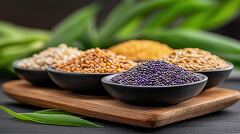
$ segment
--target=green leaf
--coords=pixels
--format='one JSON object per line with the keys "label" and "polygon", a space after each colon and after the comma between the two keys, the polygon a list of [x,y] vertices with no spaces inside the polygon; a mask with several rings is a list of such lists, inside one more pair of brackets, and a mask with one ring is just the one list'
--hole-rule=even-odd
{"label": "green leaf", "polygon": [[214,10],[204,23],[205,23],[204,29],[215,29],[222,26],[230,21],[238,15],[239,13],[240,5],[239,7],[240,1],[240,0],[225,0],[225,1],[221,3],[221,4],[218,8]]}
{"label": "green leaf", "polygon": [[0,56],[6,56],[6,57],[13,54],[17,53],[21,53],[32,54],[34,52],[36,52],[44,48],[44,42],[42,41],[31,41],[33,42],[22,43],[14,44],[7,47],[1,48],[0,51]]}
{"label": "green leaf", "polygon": [[45,124],[58,125],[71,126],[75,126],[92,127],[102,127],[102,126],[92,123],[88,121],[75,116],[70,115],[58,114],[47,114],[31,113],[21,113],[21,115],[31,119],[31,121],[32,121]]}
{"label": "green leaf", "polygon": [[0,22],[0,34],[2,31],[5,36],[1,38],[0,43],[0,49],[5,48],[3,47],[8,47],[12,45],[16,46],[17,45],[28,44],[35,41],[44,41],[48,40],[49,36],[49,33],[41,30],[38,30],[27,28],[22,27],[18,26],[5,22]]}
{"label": "green leaf", "polygon": [[[99,34],[101,35],[99,35],[100,37],[98,38],[103,39],[102,37],[105,36],[102,34],[105,34],[109,30],[113,29],[113,26],[114,28],[116,24],[119,20],[120,19],[125,15],[123,12],[127,11],[131,8],[132,8],[135,2],[135,0],[122,0],[120,4],[119,4],[109,13],[107,17],[103,23],[100,28]],[[106,40],[105,42],[107,42]]]}
{"label": "green leaf", "polygon": [[213,53],[220,56],[221,57],[228,61],[235,63],[240,63],[240,52],[239,54],[229,53],[224,53],[212,51],[212,53]]}
{"label": "green leaf", "polygon": [[44,48],[44,42],[40,41],[35,41],[28,44],[17,44],[16,46],[12,45],[8,47],[3,48],[5,49],[0,49],[0,67],[7,67],[11,66],[11,65],[13,61],[18,59],[23,58],[41,50]]}
{"label": "green leaf", "polygon": [[174,29],[170,30],[156,31],[152,33],[146,33],[139,38],[141,38],[154,40],[162,42],[167,44],[171,47],[176,48],[198,48],[206,50],[221,57],[226,60],[231,62],[235,65],[239,65],[240,63],[240,41],[226,37],[225,36],[203,31],[188,29]]}
{"label": "green leaf", "polygon": [[55,109],[45,109],[47,110],[42,110],[34,111],[34,113],[45,114],[63,114],[70,115],[72,114],[61,110]]}
{"label": "green leaf", "polygon": [[136,17],[123,27],[116,35],[116,37],[121,38],[127,38],[128,36],[132,36],[134,34],[138,35],[136,34],[138,34],[137,30],[138,31],[140,27],[143,20],[143,17],[142,16],[138,16]]}
{"label": "green leaf", "polygon": [[0,21],[0,35],[3,35],[5,37],[18,38],[27,36],[31,36],[35,35],[36,37],[38,34],[39,38],[43,36],[45,37],[50,35],[50,33],[44,30],[34,29],[20,26],[12,24],[12,23]]}
{"label": "green leaf", "polygon": [[184,48],[189,47],[205,49],[205,50],[218,52],[225,53],[239,54],[240,52],[240,43],[239,41],[225,36],[212,33],[204,31],[195,30],[191,29],[174,29],[170,30],[156,31],[152,33],[146,33],[141,36],[141,38],[156,40],[167,44],[174,48]]}
{"label": "green leaf", "polygon": [[13,117],[19,119],[20,120],[27,121],[30,119],[26,117],[11,110],[5,107],[0,105],[0,110],[1,110],[7,113]]}
{"label": "green leaf", "polygon": [[[134,3],[129,2],[127,8],[120,10],[122,8],[119,8],[121,15],[115,16],[110,15],[107,19],[109,21],[106,21],[100,29],[100,37],[98,38],[102,39],[101,45],[106,45],[110,38],[108,37],[113,37],[124,25],[128,24],[128,22],[137,16],[150,12],[162,7],[166,6],[170,4],[172,4],[177,0],[145,0],[140,2]],[[120,4],[119,6],[121,6]]]}
{"label": "green leaf", "polygon": [[4,39],[0,41],[0,67],[4,68],[8,68],[12,63],[13,61],[19,59],[29,56],[34,53],[39,51],[43,49],[45,45],[44,46],[44,41],[40,40],[36,38],[27,38],[23,39],[24,38],[20,39],[14,39],[4,40]]}
{"label": "green leaf", "polygon": [[0,109],[7,113],[13,117],[20,120],[25,121],[27,121],[37,123],[53,125],[57,125],[72,126],[76,126],[93,127],[103,127],[99,125],[98,125],[88,121],[75,116],[70,115],[66,114],[56,114],[52,113],[47,115],[45,110],[44,114],[38,113],[17,113],[3,106],[0,106]]}
{"label": "green leaf", "polygon": [[224,25],[234,19],[239,13],[240,4],[240,0],[223,0],[219,1],[216,1],[219,3],[217,4],[208,10],[202,12],[195,15],[189,17],[185,19],[185,20],[181,25],[181,27],[187,28],[202,29],[215,29],[220,27]]}
{"label": "green leaf", "polygon": [[204,11],[200,13],[196,14],[192,16],[190,16],[183,21],[178,27],[183,28],[187,28],[198,29],[202,29],[206,20],[206,19],[209,15],[209,11],[207,10],[205,11]]}
{"label": "green leaf", "polygon": [[10,67],[13,60],[19,59],[39,51],[39,50],[43,50],[45,41],[49,39],[50,34],[48,32],[41,30],[29,28],[27,28],[9,23],[0,21],[0,33],[2,36],[0,39],[0,67],[5,68],[5,69]]}
{"label": "green leaf", "polygon": [[96,17],[95,15],[93,16],[88,20],[87,25],[87,29],[85,35],[87,36],[80,37],[79,40],[80,40],[84,43],[85,49],[95,47],[100,43],[99,40],[98,36],[99,36],[98,30],[96,26]]}
{"label": "green leaf", "polygon": [[96,14],[98,10],[98,6],[96,4],[92,4],[90,5],[85,7],[79,10],[78,10],[71,15],[69,16],[61,22],[55,27],[53,31],[53,35],[51,39],[47,42],[47,46],[55,46],[59,44],[60,43],[65,43],[70,44],[76,41],[76,39],[83,38],[86,30],[87,30],[89,20]]}
{"label": "green leaf", "polygon": [[166,27],[170,25],[170,24],[174,22],[181,17],[184,17],[189,16],[193,14],[200,13],[198,12],[204,11],[212,7],[214,3],[208,0],[187,0],[181,1],[181,0],[179,1],[167,8],[159,11],[153,16],[150,17],[150,20],[147,21],[145,25],[145,27],[149,28],[153,28]]}
{"label": "green leaf", "polygon": [[0,41],[0,49],[2,49],[6,47],[15,46],[20,46],[24,47],[21,45],[32,43],[30,42],[39,41],[46,41],[47,37],[31,36],[24,36],[26,37],[16,38],[13,37],[9,38],[5,38],[1,40]]}
{"label": "green leaf", "polygon": [[9,37],[17,37],[22,36],[22,31],[17,29],[15,26],[15,25],[5,22],[0,22],[0,32],[2,36]]}

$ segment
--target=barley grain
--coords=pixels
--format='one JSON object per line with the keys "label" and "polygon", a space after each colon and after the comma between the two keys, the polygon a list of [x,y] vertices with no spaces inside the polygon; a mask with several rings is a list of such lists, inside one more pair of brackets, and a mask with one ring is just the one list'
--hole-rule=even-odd
{"label": "barley grain", "polygon": [[219,69],[226,68],[230,65],[227,64],[227,62],[215,55],[213,55],[209,52],[196,48],[186,48],[184,49],[180,49],[176,50],[171,54],[162,58],[165,61],[169,63],[174,64],[191,71],[202,71]]}

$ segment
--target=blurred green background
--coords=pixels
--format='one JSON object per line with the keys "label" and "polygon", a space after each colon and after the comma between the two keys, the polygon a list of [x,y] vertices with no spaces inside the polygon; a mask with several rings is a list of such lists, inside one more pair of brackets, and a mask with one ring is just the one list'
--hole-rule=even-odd
{"label": "blurred green background", "polygon": [[[97,1],[101,4],[102,8],[100,12],[98,17],[100,22],[105,18],[110,10],[119,3],[122,1],[120,0],[115,0],[111,1],[107,0],[55,0],[43,0],[39,1],[29,0],[1,0],[0,9],[0,20],[4,20],[16,23],[17,24],[29,27],[47,29],[51,30],[50,29],[52,28],[59,22],[71,13],[80,8],[95,1]],[[218,33],[232,37],[238,39],[240,39],[240,17],[236,17],[236,18],[232,20],[227,24],[213,31]]]}
{"label": "blurred green background", "polygon": [[108,0],[43,0],[39,1],[29,0],[1,0],[0,5],[0,70],[10,70],[12,61],[28,56],[47,47],[55,46],[62,42],[84,49],[95,47],[107,48],[121,41],[132,39],[147,39],[156,40],[165,43],[174,48],[193,47],[201,48],[209,51],[233,63],[237,69],[240,67],[240,44],[238,40],[240,40],[240,19],[239,14],[240,4],[240,0],[116,0],[112,1]]}

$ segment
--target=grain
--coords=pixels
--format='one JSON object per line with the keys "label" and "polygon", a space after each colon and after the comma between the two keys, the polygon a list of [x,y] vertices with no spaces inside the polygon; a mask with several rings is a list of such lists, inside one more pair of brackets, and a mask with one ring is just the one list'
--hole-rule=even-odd
{"label": "grain", "polygon": [[194,73],[181,68],[175,65],[169,64],[163,61],[157,60],[155,61],[150,61],[144,62],[137,66],[112,78],[111,81],[115,83],[127,85],[144,86],[160,86],[175,85],[179,85],[186,84],[198,81],[200,80],[200,77],[196,74]]}
{"label": "grain", "polygon": [[69,72],[88,73],[116,73],[125,71],[131,68],[137,64],[135,62],[128,59],[124,56],[120,56],[106,50],[102,50],[102,49],[97,48],[95,49],[91,49],[81,53],[78,57],[76,57],[69,61],[63,64],[59,64],[53,67],[56,69],[60,71]]}
{"label": "grain", "polygon": [[61,44],[57,47],[52,47],[47,49],[43,51],[38,54],[35,54],[31,57],[20,60],[20,61],[18,64],[19,67],[29,69],[40,70],[44,70],[48,68],[50,66],[55,65],[53,64],[58,64],[63,63],[76,56],[80,54],[82,52],[78,50],[79,49],[73,47],[69,47],[65,44]]}
{"label": "grain", "polygon": [[155,41],[145,40],[130,40],[116,45],[108,49],[111,51],[117,54],[126,56],[127,57],[133,60],[139,61],[144,60],[150,60],[159,59],[163,56],[164,56],[173,52],[173,49],[172,49],[166,45]]}
{"label": "grain", "polygon": [[213,55],[209,52],[196,48],[187,48],[183,49],[180,49],[176,50],[171,54],[162,58],[165,61],[169,63],[174,64],[191,71],[199,71],[214,70],[219,69],[226,68],[230,65],[227,64],[227,62],[215,55]]}

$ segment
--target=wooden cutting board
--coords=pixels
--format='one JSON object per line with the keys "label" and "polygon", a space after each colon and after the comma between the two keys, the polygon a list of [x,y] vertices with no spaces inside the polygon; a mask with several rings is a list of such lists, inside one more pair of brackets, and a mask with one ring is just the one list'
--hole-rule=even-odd
{"label": "wooden cutting board", "polygon": [[214,88],[210,89],[196,97],[184,102],[177,105],[170,106],[164,107],[147,107],[130,105],[114,99],[108,96],[90,96],[75,94],[65,90],[37,87],[35,87],[23,80],[17,80],[8,82],[3,85],[4,91],[8,96],[18,101],[28,104],[40,107],[61,109],[69,112],[92,117],[115,122],[150,128],[153,128],[162,126],[176,122],[211,113],[225,108],[237,102],[240,98],[240,93],[234,90],[219,88]]}

